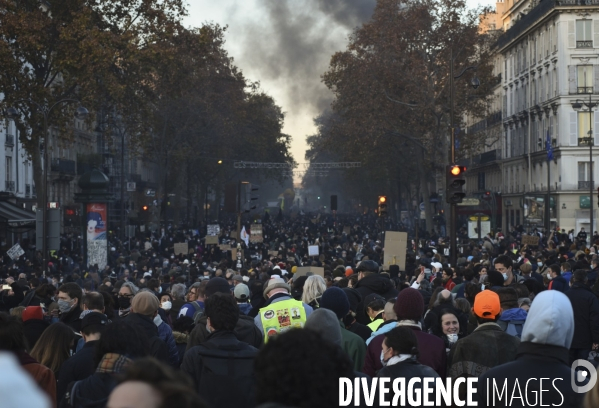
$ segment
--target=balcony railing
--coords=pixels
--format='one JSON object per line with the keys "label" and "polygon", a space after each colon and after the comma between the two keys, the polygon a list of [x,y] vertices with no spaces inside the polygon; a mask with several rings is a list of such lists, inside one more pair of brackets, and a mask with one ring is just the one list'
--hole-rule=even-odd
{"label": "balcony railing", "polygon": [[5,191],[15,192],[15,182],[13,181],[5,181]]}
{"label": "balcony railing", "polygon": [[584,137],[580,137],[582,138],[578,138],[578,146],[580,146],[584,147],[589,146],[592,144],[594,144],[594,138]]}
{"label": "balcony railing", "polygon": [[595,189],[592,186],[590,181],[578,181],[578,190],[590,190],[591,188]]}
{"label": "balcony railing", "polygon": [[13,146],[14,144],[14,136],[12,135],[8,135],[7,133],[5,141],[5,145],[9,146]]}
{"label": "balcony railing", "polygon": [[51,170],[57,172],[67,174],[76,175],[76,162],[72,160],[58,159],[53,159],[51,163]]}
{"label": "balcony railing", "polygon": [[25,187],[25,192],[26,196],[31,196],[31,186],[30,184],[26,184]]}
{"label": "balcony railing", "polygon": [[585,40],[581,41],[576,41],[576,48],[593,48],[593,41],[591,40]]}
{"label": "balcony railing", "polygon": [[592,94],[593,92],[593,87],[578,87],[577,89],[577,93],[580,94]]}

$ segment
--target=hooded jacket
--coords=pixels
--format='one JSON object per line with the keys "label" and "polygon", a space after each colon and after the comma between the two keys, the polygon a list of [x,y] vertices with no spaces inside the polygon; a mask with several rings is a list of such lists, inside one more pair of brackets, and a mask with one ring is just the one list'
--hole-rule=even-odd
{"label": "hooded jacket", "polygon": [[366,312],[366,306],[364,301],[368,295],[375,293],[382,296],[387,300],[397,296],[399,292],[394,288],[389,278],[380,274],[372,273],[358,281],[354,288],[360,295],[362,300],[360,302],[357,307],[356,314],[356,320],[363,325],[367,325],[372,322]]}
{"label": "hooded jacket", "polygon": [[549,284],[548,289],[552,290],[556,290],[561,292],[564,293],[567,291],[568,287],[568,283],[567,281],[563,276],[559,275],[552,279]]}
{"label": "hooded jacket", "polygon": [[136,324],[145,334],[150,343],[151,356],[156,358],[162,362],[169,363],[170,359],[168,346],[164,341],[160,339],[158,329],[154,323],[152,318],[135,313],[130,313],[124,320],[129,324]]}
{"label": "hooded jacket", "polygon": [[[542,292],[535,297],[523,328],[521,341],[515,361],[493,368],[479,378],[478,391],[474,396],[480,405],[486,406],[488,401],[494,402],[495,406],[527,407],[536,399],[538,404],[541,388],[543,392],[543,404],[548,406],[579,407],[585,394],[575,393],[571,385],[572,369],[569,363],[569,351],[574,333],[574,315],[569,299],[560,291],[553,290]],[[500,399],[498,393],[487,395],[487,384],[492,391],[494,382],[500,388],[506,386],[508,391]],[[523,398],[510,398],[514,391],[517,396],[519,385]],[[540,378],[550,378],[541,384]]]}

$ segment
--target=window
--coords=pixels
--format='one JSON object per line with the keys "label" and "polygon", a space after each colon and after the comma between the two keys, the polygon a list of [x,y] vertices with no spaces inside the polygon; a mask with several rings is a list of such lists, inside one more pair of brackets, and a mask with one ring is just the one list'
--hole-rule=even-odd
{"label": "window", "polygon": [[5,159],[6,168],[5,175],[5,179],[8,183],[8,181],[12,181],[12,157],[6,156]]}
{"label": "window", "polygon": [[592,27],[591,29],[592,20],[576,20],[576,48],[593,48],[592,33]]}
{"label": "window", "polygon": [[578,112],[578,146],[588,146],[593,140],[592,134],[589,140],[589,135],[591,127],[591,122],[592,117],[591,113],[595,112]]}
{"label": "window", "polygon": [[577,93],[593,93],[593,76],[592,78],[593,66],[591,65],[578,65],[577,68]]}
{"label": "window", "polygon": [[578,181],[590,181],[590,174],[591,176],[590,169],[591,169],[590,162],[578,162]]}

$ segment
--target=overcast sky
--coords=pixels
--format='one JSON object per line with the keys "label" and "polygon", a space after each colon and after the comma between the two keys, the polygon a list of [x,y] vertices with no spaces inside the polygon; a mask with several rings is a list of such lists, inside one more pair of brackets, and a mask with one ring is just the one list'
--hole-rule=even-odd
{"label": "overcast sky", "polygon": [[[190,0],[187,25],[196,27],[205,22],[214,22],[228,27],[225,47],[249,80],[260,82],[263,90],[272,95],[286,114],[284,132],[293,136],[291,150],[295,160],[300,163],[305,162],[306,136],[315,133],[313,118],[331,103],[332,95],[321,82],[321,75],[327,70],[331,55],[346,48],[348,35],[353,28],[370,19],[376,0]],[[469,6],[494,5],[495,0],[468,0]]]}

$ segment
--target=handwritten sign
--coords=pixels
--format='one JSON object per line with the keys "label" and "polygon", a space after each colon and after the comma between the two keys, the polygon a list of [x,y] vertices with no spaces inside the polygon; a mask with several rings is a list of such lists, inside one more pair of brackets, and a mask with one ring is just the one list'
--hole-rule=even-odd
{"label": "handwritten sign", "polygon": [[17,243],[7,251],[7,255],[12,259],[15,260],[17,259],[24,254],[25,254],[25,252],[19,244]]}
{"label": "handwritten sign", "polygon": [[521,239],[521,244],[524,245],[534,246],[538,245],[539,241],[539,237],[537,236],[527,235],[523,235]]}
{"label": "handwritten sign", "polygon": [[263,229],[261,224],[252,224],[250,227],[250,242],[255,243],[259,243],[263,242]]}
{"label": "handwritten sign", "polygon": [[207,226],[207,236],[219,236],[220,232],[220,225],[218,224],[210,224],[208,225]]}
{"label": "handwritten sign", "polygon": [[175,255],[184,254],[188,254],[188,243],[175,243],[174,246],[174,253]]}
{"label": "handwritten sign", "polygon": [[308,246],[308,252],[309,256],[318,256],[319,254],[319,246],[317,245],[312,245]]}

